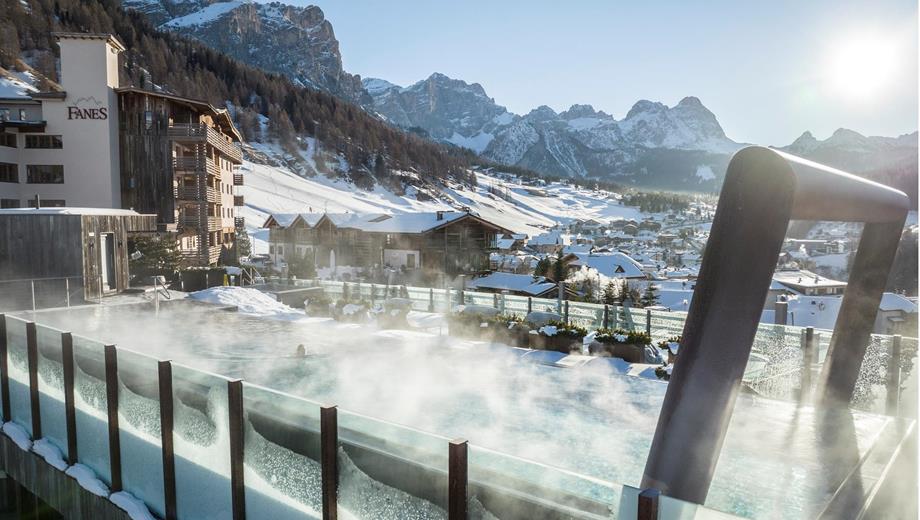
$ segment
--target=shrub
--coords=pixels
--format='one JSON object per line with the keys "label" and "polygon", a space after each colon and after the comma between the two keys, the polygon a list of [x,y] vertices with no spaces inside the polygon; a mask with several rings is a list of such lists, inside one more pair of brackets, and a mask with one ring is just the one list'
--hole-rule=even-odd
{"label": "shrub", "polygon": [[605,344],[612,344],[617,343],[639,345],[651,345],[651,337],[644,332],[632,331],[628,331],[621,329],[600,329],[595,337],[595,341]]}
{"label": "shrub", "polygon": [[587,330],[583,327],[566,323],[559,321],[551,321],[539,329],[540,334],[546,336],[550,336],[543,331],[544,328],[549,327],[555,327],[556,333],[552,336],[561,338],[582,339],[587,335]]}

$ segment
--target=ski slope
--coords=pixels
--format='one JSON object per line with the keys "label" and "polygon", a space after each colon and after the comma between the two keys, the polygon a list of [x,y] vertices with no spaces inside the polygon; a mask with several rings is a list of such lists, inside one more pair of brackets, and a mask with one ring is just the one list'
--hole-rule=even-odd
{"label": "ski slope", "polygon": [[[618,218],[641,219],[642,213],[636,208],[621,205],[616,194],[582,189],[557,183],[539,187],[533,187],[483,174],[477,174],[478,185],[472,189],[456,185],[444,188],[441,199],[418,201],[414,188],[410,188],[404,196],[397,195],[379,186],[371,191],[362,190],[345,181],[329,179],[322,175],[303,177],[282,166],[273,166],[245,161],[240,170],[246,180],[239,193],[244,196],[245,206],[240,210],[253,241],[253,253],[267,253],[267,231],[260,228],[271,213],[317,212],[356,212],[399,213],[456,209],[466,206],[483,218],[513,231],[533,236],[541,233],[548,227],[581,219],[593,218],[606,221]],[[503,196],[490,193],[491,187]]]}

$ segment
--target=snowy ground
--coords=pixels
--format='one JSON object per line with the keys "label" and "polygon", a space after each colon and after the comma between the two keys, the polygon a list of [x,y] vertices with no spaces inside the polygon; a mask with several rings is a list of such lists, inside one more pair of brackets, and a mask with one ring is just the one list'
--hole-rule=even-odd
{"label": "snowy ground", "polygon": [[[246,184],[239,189],[246,201],[240,213],[246,220],[247,228],[252,236],[255,253],[267,253],[267,231],[260,228],[270,213],[319,212],[372,212],[397,213],[454,209],[467,206],[484,218],[517,232],[535,235],[543,232],[546,227],[579,219],[594,218],[605,220],[617,218],[640,219],[642,215],[638,208],[622,206],[614,194],[583,189],[556,183],[543,187],[531,187],[482,174],[477,174],[478,184],[474,189],[447,187],[443,200],[419,201],[411,188],[406,195],[400,196],[377,186],[371,191],[362,190],[345,181],[329,179],[322,175],[303,177],[282,166],[271,166],[245,161],[241,168]],[[259,146],[258,151],[276,156],[278,151],[266,146]],[[490,187],[501,193],[501,197],[489,192]]]}

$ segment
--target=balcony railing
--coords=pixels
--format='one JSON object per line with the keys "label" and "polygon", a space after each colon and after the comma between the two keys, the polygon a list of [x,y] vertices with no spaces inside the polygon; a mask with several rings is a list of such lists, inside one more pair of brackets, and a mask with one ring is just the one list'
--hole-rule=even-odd
{"label": "balcony railing", "polygon": [[202,221],[202,217],[196,214],[189,214],[181,213],[179,219],[179,224],[184,227],[200,229],[203,222],[207,227],[207,231],[215,231],[221,229],[222,219],[219,217],[212,217],[210,216],[206,217]]}
{"label": "balcony railing", "polygon": [[217,165],[211,160],[204,156],[194,156],[192,157],[181,157],[173,159],[173,169],[175,173],[188,172],[192,172],[199,175],[205,173],[212,176],[219,177],[220,171]]}
{"label": "balcony railing", "polygon": [[168,129],[168,135],[171,139],[179,141],[189,141],[206,142],[228,157],[233,162],[238,164],[242,162],[242,153],[239,145],[227,140],[226,136],[208,126],[209,125],[198,123],[190,124],[173,124]]}
{"label": "balcony railing", "polygon": [[210,203],[215,203],[219,202],[219,195],[216,189],[206,185],[203,190],[197,186],[180,186],[175,189],[175,195],[177,199],[187,201],[206,201]]}
{"label": "balcony railing", "polygon": [[234,195],[234,206],[236,207],[240,207],[244,206],[244,196],[240,195]]}
{"label": "balcony railing", "polygon": [[243,174],[241,173],[234,173],[233,176],[233,185],[236,186],[243,186],[244,184]]}
{"label": "balcony railing", "polygon": [[237,229],[241,229],[245,228],[245,218],[243,217],[236,217],[234,218],[235,226]]}

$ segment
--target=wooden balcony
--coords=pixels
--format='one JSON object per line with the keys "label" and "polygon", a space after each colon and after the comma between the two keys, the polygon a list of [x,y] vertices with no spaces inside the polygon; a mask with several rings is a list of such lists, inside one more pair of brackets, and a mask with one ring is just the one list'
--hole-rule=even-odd
{"label": "wooden balcony", "polygon": [[236,186],[243,186],[244,184],[243,174],[238,172],[234,173],[233,174],[233,185]]}
{"label": "wooden balcony", "polygon": [[234,195],[234,206],[236,207],[240,207],[244,206],[244,196],[242,195]]}
{"label": "wooden balcony", "polygon": [[206,201],[210,203],[215,203],[219,202],[220,196],[215,188],[208,186],[204,186],[203,189],[197,186],[179,186],[174,190],[174,194],[177,199],[181,201],[190,201],[201,202]]}
{"label": "wooden balcony", "polygon": [[200,229],[202,225],[206,225],[206,231],[216,231],[221,229],[221,217],[207,217],[203,218],[197,214],[189,214],[184,212],[180,214],[178,224],[183,227],[188,228]]}
{"label": "wooden balcony", "polygon": [[242,153],[239,144],[231,141],[224,135],[205,124],[197,123],[190,124],[174,124],[169,127],[167,133],[168,137],[176,141],[185,142],[205,142],[212,146],[236,164],[242,164]]}
{"label": "wooden balcony", "polygon": [[194,156],[192,157],[181,157],[173,159],[173,169],[174,173],[192,173],[197,175],[201,175],[205,174],[220,178],[220,171],[218,166],[210,159],[204,156]]}
{"label": "wooden balcony", "polygon": [[234,220],[235,224],[235,228],[240,229],[246,228],[245,227],[245,218],[243,217],[235,217]]}

